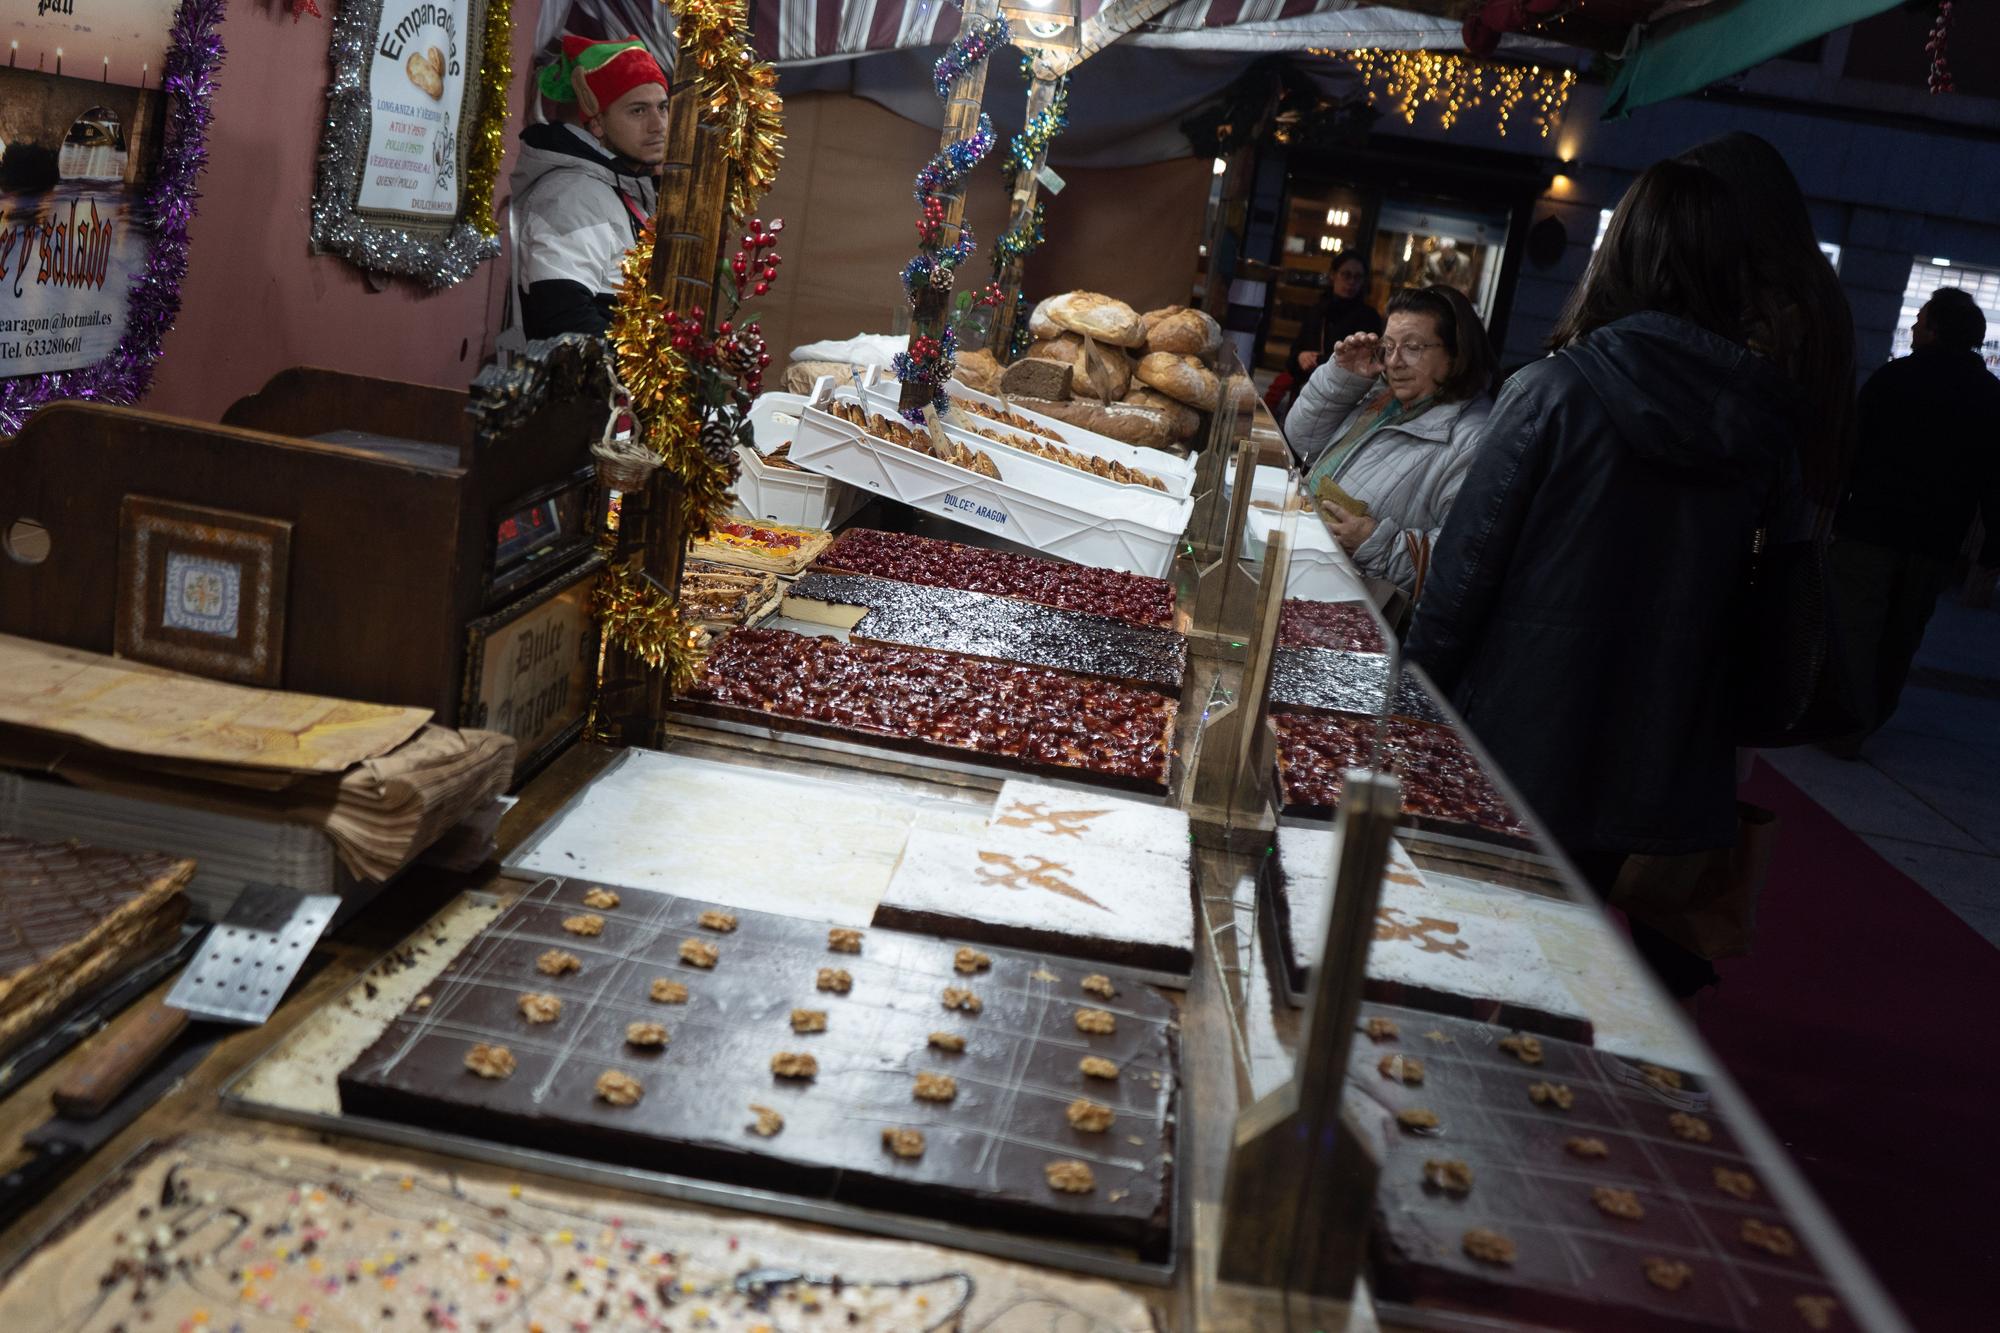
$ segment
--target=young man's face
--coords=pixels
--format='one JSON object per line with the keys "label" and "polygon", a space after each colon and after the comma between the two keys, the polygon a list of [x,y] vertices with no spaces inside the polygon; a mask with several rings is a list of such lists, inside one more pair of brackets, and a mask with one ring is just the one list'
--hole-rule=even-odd
{"label": "young man's face", "polygon": [[1912,329],[1912,348],[1922,348],[1931,346],[1935,340],[1935,336],[1930,317],[1930,308],[1928,304],[1919,311]]}
{"label": "young man's face", "polygon": [[647,166],[657,166],[664,162],[669,99],[667,89],[657,82],[632,88],[588,122],[588,129],[612,152]]}

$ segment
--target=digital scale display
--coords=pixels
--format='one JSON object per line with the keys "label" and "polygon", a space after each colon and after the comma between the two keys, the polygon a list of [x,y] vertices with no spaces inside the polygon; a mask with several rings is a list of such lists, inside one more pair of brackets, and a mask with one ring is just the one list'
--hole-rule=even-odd
{"label": "digital scale display", "polygon": [[582,480],[509,509],[497,522],[493,535],[492,568],[496,577],[529,563],[552,550],[571,549],[583,534],[588,482]]}

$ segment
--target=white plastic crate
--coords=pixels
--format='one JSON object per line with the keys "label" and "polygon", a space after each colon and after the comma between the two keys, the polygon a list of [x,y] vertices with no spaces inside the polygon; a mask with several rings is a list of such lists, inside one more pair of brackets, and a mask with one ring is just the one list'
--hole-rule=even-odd
{"label": "white plastic crate", "polygon": [[[1002,474],[997,480],[876,438],[824,409],[836,399],[855,402],[857,389],[823,378],[803,414],[790,456],[798,465],[966,526],[1072,562],[1164,577],[1192,513],[1193,501],[1139,485],[1123,485],[993,443],[983,437],[946,427],[947,437],[987,454]],[[871,397],[864,405],[888,417],[894,409]]]}
{"label": "white plastic crate", "polygon": [[751,519],[817,529],[832,529],[859,508],[864,497],[853,488],[833,478],[806,471],[786,469],[765,464],[761,458],[796,437],[801,414],[808,400],[802,395],[774,392],[759,396],[749,414],[757,448],[738,447],[741,470],[735,492],[734,513]]}
{"label": "white plastic crate", "polygon": [[[1367,600],[1368,594],[1352,562],[1313,512],[1299,512],[1288,536],[1288,567],[1285,591],[1287,597],[1331,601]],[[1261,560],[1272,531],[1277,528],[1284,517],[1281,513],[1253,506],[1247,511],[1242,555],[1246,559]]]}
{"label": "white plastic crate", "polygon": [[[1159,477],[1177,497],[1191,494],[1198,452],[1183,459],[1165,451],[1128,444],[1048,416],[1024,409],[1018,402],[1007,402],[954,381],[948,386],[951,397],[971,399],[992,407],[1004,407],[1058,433],[1066,445],[1075,451],[1104,459],[1117,461]],[[1010,430],[1004,423],[966,414],[983,425],[1000,430]],[[899,386],[890,383],[886,387],[892,397]]]}

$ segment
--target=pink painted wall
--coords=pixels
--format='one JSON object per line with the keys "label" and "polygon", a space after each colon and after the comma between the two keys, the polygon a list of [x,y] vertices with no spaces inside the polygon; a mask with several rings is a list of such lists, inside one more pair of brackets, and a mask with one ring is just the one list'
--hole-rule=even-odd
{"label": "pink painted wall", "polygon": [[[166,413],[212,420],[279,370],[299,363],[451,387],[464,387],[489,354],[504,303],[505,258],[484,263],[467,281],[437,294],[406,279],[389,279],[378,292],[362,272],[343,258],[309,253],[309,211],[328,80],[329,23],[309,17],[294,25],[286,0],[236,0],[220,28],[228,55],[218,78],[210,160],[192,233],[182,311],[157,366],[154,388],[139,406]],[[498,177],[503,197],[516,133],[523,122],[531,41],[540,0],[514,0],[514,73],[510,98],[509,156]]]}

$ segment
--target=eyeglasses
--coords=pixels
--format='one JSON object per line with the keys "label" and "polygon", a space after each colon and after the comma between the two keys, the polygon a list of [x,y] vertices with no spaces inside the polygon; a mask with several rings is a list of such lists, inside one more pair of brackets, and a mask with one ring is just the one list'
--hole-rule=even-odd
{"label": "eyeglasses", "polygon": [[1380,342],[1379,348],[1383,361],[1387,363],[1401,359],[1414,360],[1433,348],[1442,346],[1442,342],[1408,343]]}

